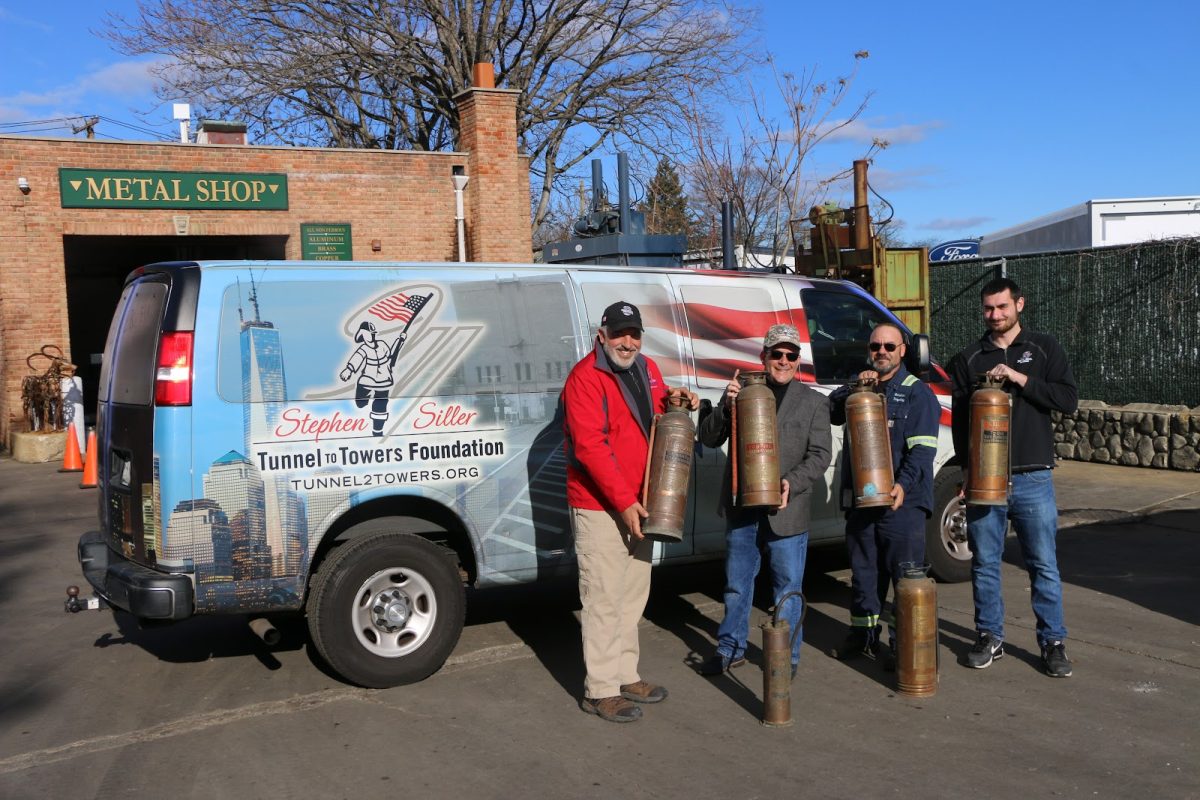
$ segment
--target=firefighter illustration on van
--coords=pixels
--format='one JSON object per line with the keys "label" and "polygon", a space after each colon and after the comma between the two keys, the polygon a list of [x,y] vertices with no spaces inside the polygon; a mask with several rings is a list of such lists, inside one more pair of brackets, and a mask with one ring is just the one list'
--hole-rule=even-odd
{"label": "firefighter illustration on van", "polygon": [[368,320],[361,321],[353,339],[358,345],[339,374],[341,381],[348,382],[355,373],[359,373],[355,394],[355,403],[358,408],[365,408],[370,403],[373,436],[383,436],[388,414],[388,405],[392,388],[395,382],[394,373],[399,354],[407,339],[408,328],[419,312],[433,296],[409,295],[399,293],[372,305],[368,311],[382,320],[404,322],[404,328],[390,344],[380,337],[375,324]]}

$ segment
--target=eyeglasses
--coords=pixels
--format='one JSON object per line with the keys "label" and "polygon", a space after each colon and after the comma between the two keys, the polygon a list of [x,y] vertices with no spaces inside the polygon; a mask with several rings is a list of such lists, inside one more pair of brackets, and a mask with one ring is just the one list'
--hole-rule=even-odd
{"label": "eyeglasses", "polygon": [[768,353],[770,360],[780,360],[785,359],[789,362],[795,362],[798,360],[799,356],[798,352],[778,350],[773,350]]}
{"label": "eyeglasses", "polygon": [[871,352],[877,352],[882,349],[883,349],[890,353],[895,351],[899,345],[891,342],[884,343],[876,342],[869,343],[869,348]]}

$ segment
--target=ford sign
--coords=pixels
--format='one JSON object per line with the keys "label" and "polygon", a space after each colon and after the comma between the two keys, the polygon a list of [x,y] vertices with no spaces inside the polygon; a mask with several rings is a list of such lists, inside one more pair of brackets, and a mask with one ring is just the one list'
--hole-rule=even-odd
{"label": "ford sign", "polygon": [[930,249],[928,259],[931,262],[953,261],[979,257],[980,240],[976,239],[963,239],[950,241],[939,244]]}

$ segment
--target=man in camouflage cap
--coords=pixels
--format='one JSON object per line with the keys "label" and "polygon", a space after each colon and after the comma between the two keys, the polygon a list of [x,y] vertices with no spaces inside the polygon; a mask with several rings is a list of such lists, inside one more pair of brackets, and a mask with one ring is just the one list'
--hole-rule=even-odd
{"label": "man in camouflage cap", "polygon": [[[732,458],[727,465],[721,492],[721,508],[726,521],[726,584],[724,592],[725,615],[718,632],[717,651],[700,666],[701,675],[716,676],[744,663],[755,582],[764,550],[769,554],[774,606],[786,596],[801,589],[806,559],[812,486],[819,483],[832,458],[831,431],[826,397],[796,379],[801,343],[799,332],[793,325],[779,324],[767,329],[760,358],[776,403],[776,428],[782,501],[778,508],[742,508],[734,505],[732,487]],[[703,446],[719,447],[730,437],[733,407],[741,387],[736,370],[719,404],[701,423],[698,434]],[[791,652],[792,676],[796,674],[802,639],[800,624],[802,603],[799,595],[793,595],[782,604],[780,617],[787,620],[795,633]]]}

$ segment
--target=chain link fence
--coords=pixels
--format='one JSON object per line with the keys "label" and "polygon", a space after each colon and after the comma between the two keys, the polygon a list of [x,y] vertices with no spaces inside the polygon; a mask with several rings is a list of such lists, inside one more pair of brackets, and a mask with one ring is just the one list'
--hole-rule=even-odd
{"label": "chain link fence", "polygon": [[[1200,237],[1076,252],[1011,257],[1004,260],[1005,273],[1021,287],[1026,303],[1021,318],[1023,326],[1055,334],[1066,350],[1082,397],[1119,405],[1137,402],[1200,406]],[[999,260],[976,260],[930,264],[931,343],[936,359],[945,365],[954,354],[984,333],[979,292],[985,283],[1000,274]]]}

